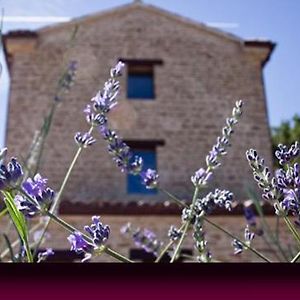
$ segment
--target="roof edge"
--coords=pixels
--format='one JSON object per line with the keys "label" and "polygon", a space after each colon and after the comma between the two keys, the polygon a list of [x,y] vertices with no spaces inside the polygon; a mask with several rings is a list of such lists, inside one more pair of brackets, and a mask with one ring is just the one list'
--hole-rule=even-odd
{"label": "roof edge", "polygon": [[249,39],[244,41],[244,45],[247,47],[264,48],[268,49],[268,53],[265,58],[262,62],[262,66],[263,68],[270,59],[273,52],[277,45],[276,43],[270,40],[269,40]]}
{"label": "roof edge", "polygon": [[138,8],[147,10],[153,13],[159,14],[167,18],[178,21],[187,26],[193,27],[197,29],[205,30],[214,35],[225,38],[232,41],[242,43],[243,39],[233,34],[224,31],[220,29],[216,29],[205,24],[201,22],[193,20],[189,18],[153,5],[148,4],[138,1],[133,2],[105,10],[99,12],[86,15],[70,20],[69,22],[52,25],[47,26],[36,30],[41,33],[45,33],[65,28],[79,24],[84,21],[93,21],[99,18],[103,17],[107,17],[125,10],[135,9]]}

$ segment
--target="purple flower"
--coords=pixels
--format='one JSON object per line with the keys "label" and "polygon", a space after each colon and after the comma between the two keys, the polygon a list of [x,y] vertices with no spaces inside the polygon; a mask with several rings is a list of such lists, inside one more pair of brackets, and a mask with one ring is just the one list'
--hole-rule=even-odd
{"label": "purple flower", "polygon": [[76,231],[75,232],[71,234],[68,238],[68,240],[71,244],[71,252],[72,250],[78,253],[84,252],[91,249],[93,247],[88,243],[87,243],[80,232]]}
{"label": "purple flower", "polygon": [[195,210],[196,215],[201,215],[202,211],[206,214],[208,214],[212,212],[216,207],[223,207],[230,211],[231,209],[233,199],[233,195],[230,191],[217,189],[213,192],[208,193],[205,197],[201,199],[197,199],[195,206],[196,212]]}
{"label": "purple flower", "polygon": [[41,178],[43,177],[39,174],[34,175],[34,179],[29,178],[24,182],[22,186],[24,191],[29,195],[33,197],[35,197],[39,195],[46,189],[48,180],[45,178]]}
{"label": "purple flower", "polygon": [[235,102],[235,106],[233,109],[231,117],[226,119],[226,124],[224,128],[223,126],[222,132],[222,136],[218,137],[216,143],[209,152],[207,156],[206,155],[206,160],[207,170],[200,168],[191,178],[191,180],[195,186],[199,186],[206,185],[208,181],[212,174],[210,171],[214,170],[216,168],[221,164],[220,160],[221,156],[225,155],[227,153],[227,149],[230,145],[229,140],[233,132],[233,126],[238,123],[238,121],[242,113],[242,106],[243,102],[240,100]]}
{"label": "purple flower", "polygon": [[100,217],[98,216],[94,216],[92,217],[92,221],[93,223],[89,226],[85,226],[84,228],[86,232],[90,235],[94,243],[94,244],[99,246],[105,243],[109,237],[110,231],[110,229],[108,225],[103,225],[100,221]]}
{"label": "purple flower", "polygon": [[143,163],[143,159],[138,156],[133,157],[132,153],[129,147],[122,139],[118,137],[116,133],[105,126],[100,126],[100,132],[103,138],[107,141],[108,145],[108,150],[116,164],[121,170],[122,172],[126,172],[135,175],[141,174]]}
{"label": "purple flower", "polygon": [[151,169],[147,169],[146,171],[141,173],[142,182],[146,187],[148,189],[153,189],[157,187],[158,185],[158,181],[159,175],[158,175],[156,170]]}
{"label": "purple flower", "polygon": [[91,98],[91,104],[87,105],[83,112],[86,114],[86,119],[89,124],[93,126],[101,126],[103,125],[108,121],[106,116],[110,111],[117,103],[116,98],[119,92],[120,84],[118,80],[115,79],[120,76],[121,76],[121,72],[124,66],[123,62],[118,62],[116,66],[110,70],[110,77],[105,83],[103,89],[98,92],[95,97]]}
{"label": "purple flower", "polygon": [[286,145],[279,144],[278,146],[278,150],[275,153],[275,155],[279,161],[279,165],[283,165],[287,164],[299,156],[300,152],[299,142],[298,144],[297,140],[294,144],[293,143],[289,149]]}
{"label": "purple flower", "polygon": [[71,244],[71,249],[78,253],[85,252],[86,258],[82,261],[85,261],[91,258],[93,250],[101,246],[106,242],[109,237],[110,229],[108,225],[103,225],[100,221],[100,217],[96,216],[92,216],[92,225],[84,227],[85,231],[91,236],[92,242],[87,242],[81,233],[77,231],[70,235],[68,239]]}
{"label": "purple flower", "polygon": [[222,130],[222,136],[217,138],[217,143],[213,146],[211,151],[209,153],[206,158],[206,163],[208,168],[212,170],[220,166],[220,157],[226,154],[227,154],[227,149],[230,145],[229,143],[229,139],[233,132],[233,126],[238,123],[238,121],[242,113],[242,106],[243,102],[240,100],[235,102],[235,106],[233,109],[231,117],[226,119],[226,125]]}
{"label": "purple flower", "polygon": [[42,177],[40,174],[36,174],[34,179],[29,178],[24,182],[22,186],[24,191],[31,199],[25,199],[27,198],[19,195],[18,194],[15,198],[16,203],[18,203],[20,211],[24,212],[24,215],[28,217],[34,217],[37,213],[50,208],[53,202],[55,195],[54,191],[51,188],[47,187],[47,179]]}
{"label": "purple flower", "polygon": [[20,195],[16,195],[14,199],[14,201],[19,211],[21,211],[24,215],[25,217],[30,218],[34,217],[38,212],[38,203],[33,203],[24,197]]}
{"label": "purple flower", "polygon": [[143,159],[141,157],[137,156],[135,156],[133,160],[130,164],[128,170],[129,173],[135,175],[137,175],[141,173],[143,165]]}
{"label": "purple flower", "polygon": [[77,143],[79,147],[83,147],[85,148],[89,146],[90,146],[96,142],[96,141],[91,135],[89,132],[82,134],[79,132],[77,132],[74,137],[75,142]]}
{"label": "purple flower", "polygon": [[12,158],[10,162],[6,166],[3,164],[0,165],[0,190],[3,190],[14,185],[23,175],[23,173],[21,165],[19,164],[15,158]]}
{"label": "purple flower", "polygon": [[207,185],[207,183],[211,177],[212,173],[202,168],[199,169],[199,170],[195,172],[195,173],[191,178],[191,180],[195,186],[206,185]]}

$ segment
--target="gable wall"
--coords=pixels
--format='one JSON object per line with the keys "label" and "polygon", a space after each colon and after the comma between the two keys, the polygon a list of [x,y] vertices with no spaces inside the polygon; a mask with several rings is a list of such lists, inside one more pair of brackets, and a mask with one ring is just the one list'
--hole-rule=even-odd
{"label": "gable wall", "polygon": [[[232,140],[232,147],[222,166],[214,178],[214,183],[222,188],[231,189],[239,199],[245,199],[244,186],[254,182],[251,178],[244,154],[247,149],[253,147],[270,163],[271,159],[269,132],[267,123],[260,61],[246,51],[242,44],[199,30],[187,27],[158,15],[147,13],[139,8],[129,13],[112,15],[80,26],[74,48],[70,49],[68,56],[79,61],[79,69],[76,83],[55,116],[53,129],[46,144],[46,149],[41,171],[43,175],[48,177],[50,185],[57,190],[76,149],[73,140],[74,132],[88,130],[82,110],[91,97],[101,88],[108,75],[109,69],[119,57],[134,58],[163,59],[164,65],[155,67],[156,100],[147,102],[126,100],[126,75],[121,78],[121,89],[119,105],[110,115],[111,124],[124,139],[163,139],[166,145],[158,148],[158,167],[162,186],[180,196],[186,198],[190,197],[193,189],[189,179],[195,170],[204,165],[206,155],[220,133],[226,117],[230,114],[235,100],[245,99],[245,113]],[[71,34],[71,28],[42,33],[39,38],[37,49],[31,53],[17,54],[14,58],[12,73],[7,144],[11,155],[24,156],[35,130],[40,124],[54,93],[57,78],[62,67],[62,56]],[[105,143],[99,140],[98,144],[85,151],[75,168],[72,178],[65,191],[65,199],[71,202],[83,201],[87,203],[98,200],[123,201],[138,200],[153,201],[165,199],[163,195],[157,196],[136,197],[126,195],[126,177],[115,167],[105,149]]]}

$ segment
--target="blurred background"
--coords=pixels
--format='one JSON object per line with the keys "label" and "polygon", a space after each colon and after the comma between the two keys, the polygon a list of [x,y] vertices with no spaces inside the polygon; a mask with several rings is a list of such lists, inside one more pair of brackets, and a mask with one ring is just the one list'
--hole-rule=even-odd
{"label": "blurred background", "polygon": [[[147,0],[146,3],[152,4],[199,22],[202,22],[239,36],[245,39],[254,38],[262,38],[274,41],[277,45],[270,61],[264,70],[265,84],[268,104],[269,120],[271,127],[279,126],[281,122],[291,120],[296,113],[300,114],[299,95],[300,80],[299,76],[300,68],[300,45],[298,27],[298,21],[300,13],[300,1],[296,0],[277,1],[269,0],[254,0],[250,1],[230,0],[225,1],[215,0],[182,1],[178,0]],[[131,2],[127,0],[53,0],[49,1],[31,0],[0,0],[0,7],[4,12],[3,33],[17,29],[34,29],[57,22],[64,22],[70,19],[110,8]],[[4,146],[4,139],[9,83],[9,79],[2,52],[1,53],[1,63],[3,67],[0,90],[0,146]],[[289,127],[295,125],[285,122],[281,128],[279,134],[288,136]]]}

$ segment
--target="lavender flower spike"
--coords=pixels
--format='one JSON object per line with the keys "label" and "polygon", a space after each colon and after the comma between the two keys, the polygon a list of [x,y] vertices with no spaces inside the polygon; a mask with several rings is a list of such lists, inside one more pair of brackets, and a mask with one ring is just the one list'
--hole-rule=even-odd
{"label": "lavender flower spike", "polygon": [[209,153],[206,158],[206,162],[207,166],[211,171],[219,166],[220,166],[220,157],[226,154],[227,153],[227,149],[230,145],[229,143],[229,139],[233,132],[233,126],[238,123],[239,118],[242,114],[242,104],[243,104],[242,100],[238,100],[240,101],[236,101],[235,106],[233,109],[231,117],[226,119],[226,124],[224,128],[223,126],[222,132],[222,136],[217,138],[217,142]]}
{"label": "lavender flower spike", "polygon": [[93,126],[100,126],[104,125],[107,121],[106,115],[117,103],[116,98],[118,94],[120,85],[119,81],[115,78],[121,76],[121,72],[125,64],[119,61],[116,66],[110,70],[110,77],[105,83],[103,89],[98,92],[96,96],[91,99],[91,104],[88,104],[84,110],[86,117],[87,122]]}

